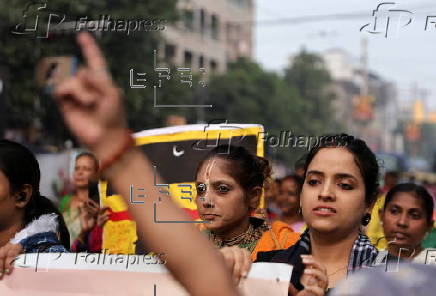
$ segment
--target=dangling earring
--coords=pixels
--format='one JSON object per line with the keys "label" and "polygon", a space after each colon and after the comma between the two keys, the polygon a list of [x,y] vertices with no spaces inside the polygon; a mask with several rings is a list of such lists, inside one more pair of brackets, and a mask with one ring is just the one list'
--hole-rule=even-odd
{"label": "dangling earring", "polygon": [[302,215],[302,210],[301,205],[298,209],[297,213],[300,215]]}
{"label": "dangling earring", "polygon": [[369,223],[371,219],[371,214],[367,213],[362,217],[361,223],[363,226],[367,226]]}

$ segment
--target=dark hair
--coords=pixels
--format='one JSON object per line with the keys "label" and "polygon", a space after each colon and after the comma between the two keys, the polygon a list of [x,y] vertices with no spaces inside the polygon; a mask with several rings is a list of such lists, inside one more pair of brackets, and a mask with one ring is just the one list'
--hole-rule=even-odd
{"label": "dark hair", "polygon": [[88,157],[92,159],[94,163],[96,171],[100,170],[99,169],[99,162],[95,155],[93,153],[89,152],[83,152],[81,153],[80,153],[76,156],[75,161],[77,162],[78,159],[82,157]]}
{"label": "dark hair", "polygon": [[33,154],[25,147],[18,143],[2,139],[0,142],[0,169],[8,179],[11,189],[11,193],[15,193],[20,191],[23,185],[28,184],[32,186],[32,195],[24,210],[24,225],[28,224],[42,215],[46,214],[55,213],[58,217],[60,241],[65,248],[70,249],[70,238],[68,230],[61,214],[52,202],[48,198],[41,196],[39,191],[40,175],[40,170],[38,162]]}
{"label": "dark hair", "polygon": [[306,155],[301,156],[295,163],[294,166],[294,171],[296,171],[301,168],[302,169],[304,169],[306,160]]}
{"label": "dark hair", "polygon": [[313,147],[306,156],[305,169],[304,167],[306,177],[308,167],[311,162],[320,149],[325,148],[336,148],[343,147],[353,154],[354,158],[363,178],[365,186],[365,201],[368,206],[374,202],[375,202],[377,195],[379,172],[379,166],[376,157],[363,140],[354,137],[346,134],[340,134],[336,135],[327,135],[320,138],[319,144]]}
{"label": "dark hair", "polygon": [[385,199],[384,210],[386,207],[392,200],[395,195],[399,193],[412,193],[414,196],[422,201],[427,220],[428,225],[433,225],[433,218],[434,202],[433,198],[427,190],[422,186],[412,183],[405,183],[401,184],[398,184],[391,188],[386,195]]}
{"label": "dark hair", "polygon": [[246,149],[240,146],[224,145],[220,145],[212,150],[198,165],[196,175],[198,175],[199,169],[203,166],[204,162],[214,157],[229,161],[231,167],[229,170],[229,174],[242,186],[245,191],[248,191],[257,186],[263,187],[265,183],[271,176],[271,167],[267,159],[252,154]]}
{"label": "dark hair", "polygon": [[297,192],[298,196],[301,192],[301,191],[304,181],[301,177],[295,174],[291,174],[284,177],[280,180],[280,184],[284,182],[285,181],[290,180],[295,182],[297,186]]}

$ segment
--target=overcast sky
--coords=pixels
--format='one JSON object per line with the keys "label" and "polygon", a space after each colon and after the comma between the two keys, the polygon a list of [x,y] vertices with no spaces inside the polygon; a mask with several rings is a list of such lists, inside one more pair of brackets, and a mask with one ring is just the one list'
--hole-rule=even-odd
{"label": "overcast sky", "polygon": [[[412,14],[405,12],[396,14],[392,11],[389,29],[390,35],[385,39],[384,30],[381,26],[376,27],[382,34],[372,34],[365,32],[366,28],[361,32],[359,31],[362,26],[369,23],[373,26],[374,20],[372,13],[382,1],[366,0],[306,0],[302,1],[284,0],[256,0],[255,55],[258,62],[268,69],[280,71],[287,65],[289,56],[297,52],[303,46],[312,51],[322,52],[331,48],[341,48],[346,50],[358,61],[360,54],[360,43],[363,36],[368,38],[369,68],[387,80],[396,82],[399,90],[399,97],[401,101],[410,100],[412,83],[417,82],[419,87],[431,91],[427,98],[427,103],[436,111],[436,29],[435,24],[429,23],[426,31],[425,28],[427,16],[435,16],[432,20],[436,23],[436,0],[410,0],[392,1],[395,5],[386,6],[385,10],[392,9],[408,10]],[[322,16],[339,15],[336,19],[328,20]],[[397,23],[406,24],[411,16],[412,22],[404,27],[399,27]],[[308,16],[318,16],[311,18],[304,18],[298,23],[296,19]],[[384,19],[380,17],[379,24],[385,24]],[[402,15],[400,19],[394,15]]]}

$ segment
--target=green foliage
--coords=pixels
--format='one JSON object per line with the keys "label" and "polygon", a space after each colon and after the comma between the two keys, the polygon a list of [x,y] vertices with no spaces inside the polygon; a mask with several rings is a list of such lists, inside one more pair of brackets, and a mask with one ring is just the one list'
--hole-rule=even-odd
{"label": "green foliage", "polygon": [[[242,58],[229,66],[228,72],[222,75],[212,77],[208,88],[210,99],[214,106],[213,110],[208,115],[207,119],[225,119],[233,123],[258,123],[264,125],[266,133],[280,137],[280,131],[286,131],[295,136],[313,137],[322,135],[328,132],[337,131],[340,125],[332,119],[330,103],[334,97],[324,91],[330,82],[330,75],[324,68],[321,60],[317,55],[301,52],[295,59],[294,63],[290,68],[286,69],[284,77],[265,71],[258,65]],[[281,147],[287,144],[283,143],[278,147],[272,147],[266,144],[267,156],[285,163],[291,168],[296,160],[308,151],[295,140],[291,140],[288,147]]]}
{"label": "green foliage", "polygon": [[314,54],[302,50],[294,59],[291,67],[285,70],[285,80],[292,84],[296,87],[299,94],[307,103],[303,111],[307,120],[311,122],[305,126],[304,131],[311,134],[320,134],[339,129],[338,125],[333,119],[331,106],[331,102],[335,97],[325,90],[331,81],[330,74],[325,68],[322,58]]}
{"label": "green foliage", "polygon": [[[17,35],[11,34],[11,29],[16,25],[23,22],[22,14],[27,4],[34,2],[44,3],[45,1],[28,1],[18,0],[11,3],[4,1],[0,2],[0,66],[6,69],[9,79],[6,83],[5,96],[9,113],[8,124],[24,117],[24,124],[28,123],[35,118],[41,119],[47,140],[59,145],[69,136],[52,99],[37,88],[34,77],[35,69],[38,61],[43,57],[58,56],[75,56],[81,60],[81,55],[75,41],[75,33],[52,34],[49,38],[36,38],[30,35]],[[129,123],[133,130],[139,130],[162,126],[166,115],[190,110],[178,110],[166,108],[153,108],[153,90],[152,86],[156,84],[157,76],[153,67],[153,50],[158,48],[158,41],[161,37],[158,32],[135,31],[128,35],[124,32],[102,32],[97,35],[98,42],[107,58],[110,70],[117,84],[124,90]],[[98,20],[103,15],[110,15],[111,19],[134,20],[165,19],[166,26],[178,18],[177,12],[175,8],[176,0],[143,1],[126,0],[108,1],[101,0],[73,1],[61,0],[53,1],[47,0],[47,9],[40,13],[38,34],[43,34],[46,28],[47,14],[52,13],[66,16],[64,23],[74,21],[86,16],[90,20]],[[172,76],[171,80],[164,82],[158,93],[160,104],[189,104],[193,96],[193,90],[179,82],[174,67],[171,72]],[[129,85],[129,72],[130,68],[140,73],[147,73],[147,89],[131,89]],[[30,13],[36,13],[34,8]]]}

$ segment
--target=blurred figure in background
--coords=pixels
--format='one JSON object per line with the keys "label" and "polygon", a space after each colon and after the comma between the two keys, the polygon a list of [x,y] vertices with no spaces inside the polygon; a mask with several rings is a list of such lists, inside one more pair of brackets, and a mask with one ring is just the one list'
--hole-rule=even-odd
{"label": "blurred figure in background", "polygon": [[99,211],[99,205],[89,197],[89,185],[91,180],[96,181],[99,167],[98,161],[92,153],[86,152],[80,154],[76,157],[73,178],[74,193],[63,197],[60,202],[60,210],[63,215],[70,234],[70,238],[72,245],[81,234],[82,239],[86,231],[90,230],[94,227],[94,223]]}
{"label": "blurred figure in background", "polygon": [[[423,247],[426,248],[436,248],[436,208],[434,208],[433,211],[433,227],[431,233],[427,236],[423,242]],[[423,185],[427,190],[433,198],[433,203],[436,204],[436,180],[432,180],[434,181],[428,183],[427,185]]]}
{"label": "blurred figure in background", "polygon": [[399,173],[395,171],[387,171],[384,177],[384,184],[382,188],[380,190],[382,195],[384,195],[390,190],[398,183],[399,179]]}
{"label": "blurred figure in background", "polygon": [[371,214],[373,218],[371,220],[369,224],[366,229],[366,233],[370,239],[372,244],[376,246],[379,250],[387,248],[386,241],[382,239],[384,236],[383,228],[381,224],[379,213],[383,206],[385,202],[385,197],[386,193],[398,183],[399,177],[399,173],[395,171],[389,171],[385,173],[383,187],[380,188],[379,191],[376,203],[375,203]]}
{"label": "blurred figure in background", "polygon": [[306,155],[304,155],[298,160],[297,160],[294,166],[294,173],[298,176],[303,179],[305,178],[305,167],[304,169]]}
{"label": "blurred figure in background", "polygon": [[[71,249],[72,252],[79,252],[98,253],[102,251],[103,235],[103,227],[109,219],[109,210],[108,206],[103,208],[97,208],[91,211],[84,211],[81,217],[81,230],[75,241],[72,242]],[[89,192],[92,189],[97,196],[93,196],[93,194],[90,194],[91,202],[94,202],[96,208],[99,203],[97,201],[99,200],[98,193],[98,183],[92,181],[89,186]],[[97,214],[94,212],[97,211]]]}
{"label": "blurred figure in background", "polygon": [[281,214],[278,220],[284,222],[290,226],[295,232],[301,233],[304,231],[305,225],[300,209],[300,197],[299,197],[303,183],[303,179],[302,179],[297,175],[289,175],[280,180],[279,194],[280,193],[277,199],[277,203],[280,210],[281,210]]}
{"label": "blurred figure in background", "polygon": [[427,191],[424,187],[411,183],[395,185],[386,195],[385,204],[380,214],[385,238],[388,243],[387,250],[389,254],[387,259],[391,257],[409,260],[420,263],[425,263],[427,251],[423,248],[422,243],[426,235],[430,233],[433,227],[433,211],[434,205],[432,196]]}
{"label": "blurred figure in background", "polygon": [[333,291],[332,296],[366,296],[370,295],[397,296],[427,296],[435,294],[436,284],[434,277],[436,273],[436,268],[433,266],[418,264],[400,264],[397,272],[386,272],[384,267],[366,270],[356,273],[346,280],[340,283],[338,287]]}
{"label": "blurred figure in background", "polygon": [[271,223],[277,219],[281,214],[281,212],[277,204],[277,200],[279,193],[280,181],[277,179],[273,179],[275,180],[271,180],[265,184],[265,194],[264,192],[265,200],[266,214],[269,222],[271,222]]}

